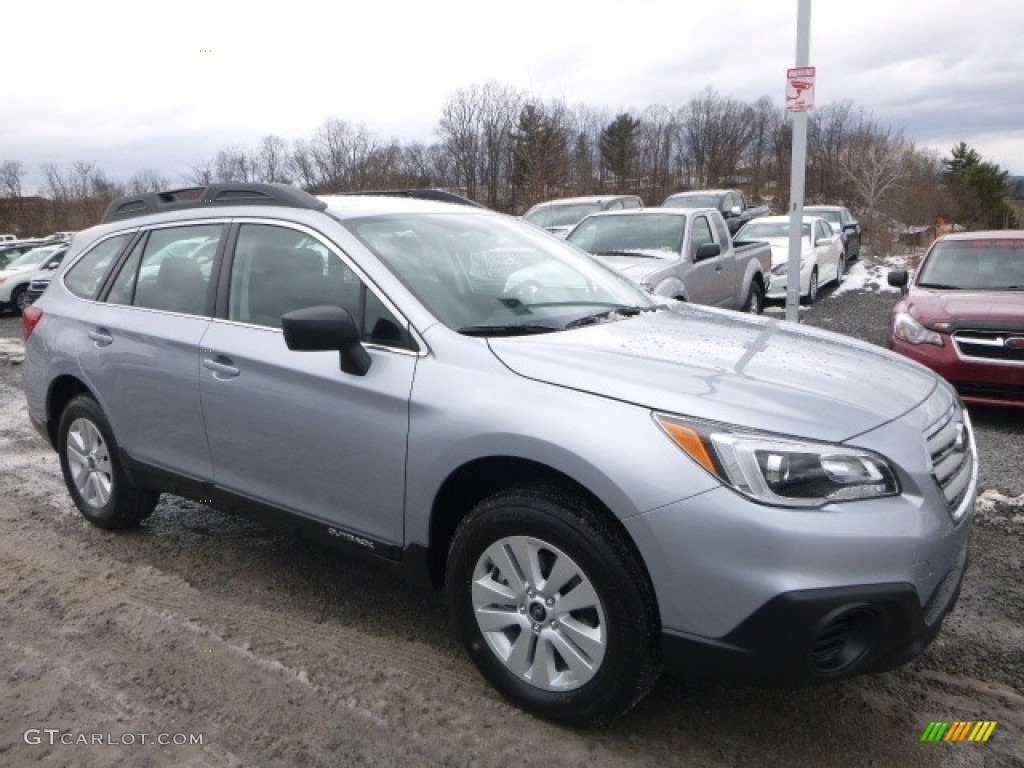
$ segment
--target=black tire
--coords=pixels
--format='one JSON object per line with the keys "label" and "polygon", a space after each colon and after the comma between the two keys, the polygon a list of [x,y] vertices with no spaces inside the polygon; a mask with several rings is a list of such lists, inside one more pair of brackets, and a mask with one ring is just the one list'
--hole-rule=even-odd
{"label": "black tire", "polygon": [[764,289],[758,282],[754,281],[751,285],[747,298],[742,308],[742,311],[753,314],[762,314],[764,307]]}
{"label": "black tire", "polygon": [[108,422],[97,402],[89,395],[79,395],[72,399],[62,412],[58,430],[58,452],[65,483],[74,502],[85,518],[98,527],[113,530],[137,527],[143,519],[152,514],[159,499],[159,492],[135,487],[128,481],[121,467],[117,445]]}
{"label": "black tire", "polygon": [[802,298],[802,303],[808,306],[812,305],[816,299],[818,291],[818,273],[816,267],[812,272],[810,277],[808,293]]}
{"label": "black tire", "polygon": [[[549,720],[572,725],[597,724],[625,712],[648,693],[660,673],[660,627],[653,590],[638,557],[615,528],[577,495],[546,486],[524,486],[506,490],[481,502],[459,525],[450,548],[446,574],[449,605],[463,644],[480,671],[505,697],[524,709]],[[524,564],[535,563],[538,573],[533,585]],[[486,636],[479,621],[491,624]]]}
{"label": "black tire", "polygon": [[839,285],[842,281],[847,269],[847,258],[845,252],[840,255],[840,256],[837,268],[837,273],[836,284]]}
{"label": "black tire", "polygon": [[10,299],[10,306],[16,315],[21,315],[26,307],[29,306],[27,286],[20,286],[13,289]]}

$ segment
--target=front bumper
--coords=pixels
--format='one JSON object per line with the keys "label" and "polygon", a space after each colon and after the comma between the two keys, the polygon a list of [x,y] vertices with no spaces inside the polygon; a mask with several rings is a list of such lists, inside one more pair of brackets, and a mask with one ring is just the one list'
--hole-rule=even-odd
{"label": "front bumper", "polygon": [[949,335],[942,334],[943,346],[928,344],[912,344],[890,335],[890,349],[928,367],[951,383],[965,402],[980,405],[991,405],[1024,408],[1024,364],[1009,362],[993,362],[980,359],[970,359],[959,356]]}
{"label": "front bumper", "polygon": [[809,684],[894,669],[920,654],[938,634],[943,619],[956,603],[967,566],[966,547],[926,604],[922,606],[913,585],[894,583],[793,591],[776,596],[726,636],[712,640],[670,631],[663,633],[663,652],[667,670],[686,677],[725,677],[797,685]]}

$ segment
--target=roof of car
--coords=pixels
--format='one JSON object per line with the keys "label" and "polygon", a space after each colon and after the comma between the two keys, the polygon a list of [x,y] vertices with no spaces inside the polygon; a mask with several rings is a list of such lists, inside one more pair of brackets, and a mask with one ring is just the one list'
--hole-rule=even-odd
{"label": "roof of car", "polygon": [[501,215],[487,208],[431,199],[422,199],[390,194],[373,195],[363,194],[351,195],[340,194],[317,196],[319,200],[326,204],[326,210],[333,214],[348,218],[357,216],[387,213],[403,213],[416,212],[429,213],[458,212]]}
{"label": "roof of car", "polygon": [[648,207],[644,208],[613,210],[602,211],[591,214],[586,218],[597,217],[622,216],[641,216],[655,214],[660,214],[687,217],[700,212],[713,212],[717,213],[717,209],[711,208]]}
{"label": "roof of car", "polygon": [[951,233],[940,236],[939,240],[946,241],[967,241],[981,239],[995,239],[1018,240],[1024,240],[1024,230],[984,230],[980,231],[968,231]]}
{"label": "roof of car", "polygon": [[675,197],[694,196],[710,195],[712,194],[717,195],[728,194],[737,190],[721,188],[722,189],[712,189],[690,190],[675,193],[669,196],[670,198]]}
{"label": "roof of car", "polygon": [[488,209],[460,196],[440,190],[424,189],[386,190],[378,192],[343,194],[318,197],[292,186],[281,184],[249,183],[219,183],[201,187],[196,187],[122,197],[111,202],[104,214],[101,223],[106,223],[178,211],[216,211],[221,215],[225,209],[247,206],[274,207],[323,211],[330,205],[337,210],[365,209],[397,211],[430,210],[429,206],[434,206],[436,210],[452,210],[453,203],[465,208]]}
{"label": "roof of car", "polygon": [[632,199],[639,196],[631,194],[611,194],[609,195],[600,195],[582,196],[567,198],[563,198],[545,201],[532,206],[531,210],[538,207],[556,205],[565,205],[596,202],[602,202],[612,200],[625,198]]}

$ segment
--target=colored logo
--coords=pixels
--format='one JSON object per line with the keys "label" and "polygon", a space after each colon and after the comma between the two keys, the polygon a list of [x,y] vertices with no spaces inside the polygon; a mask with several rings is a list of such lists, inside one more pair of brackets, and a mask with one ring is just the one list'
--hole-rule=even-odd
{"label": "colored logo", "polygon": [[936,742],[940,741],[957,742],[967,741],[980,742],[987,741],[997,725],[997,721],[946,721],[944,722],[931,722],[922,735],[920,741],[925,742]]}

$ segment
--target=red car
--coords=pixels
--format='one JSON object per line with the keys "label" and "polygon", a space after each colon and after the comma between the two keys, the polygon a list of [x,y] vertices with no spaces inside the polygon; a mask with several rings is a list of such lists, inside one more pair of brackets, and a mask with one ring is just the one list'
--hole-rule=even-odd
{"label": "red car", "polygon": [[888,284],[902,288],[904,298],[893,308],[889,347],[927,366],[951,382],[968,403],[1024,408],[1024,230],[955,233],[938,238],[927,252],[911,282],[905,269],[888,273]]}

